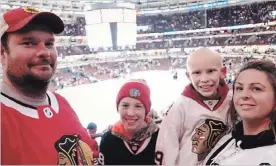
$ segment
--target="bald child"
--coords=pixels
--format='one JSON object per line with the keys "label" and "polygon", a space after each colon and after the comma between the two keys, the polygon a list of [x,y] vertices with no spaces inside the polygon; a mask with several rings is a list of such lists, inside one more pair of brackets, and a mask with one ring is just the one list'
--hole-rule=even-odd
{"label": "bald child", "polygon": [[191,83],[187,85],[179,98],[174,102],[167,115],[164,119],[160,127],[159,135],[157,140],[155,160],[157,165],[199,165],[221,137],[224,135],[227,129],[226,124],[226,117],[229,106],[229,102],[231,99],[231,94],[224,80],[226,74],[226,70],[222,63],[222,59],[218,53],[206,48],[200,48],[190,55],[187,60],[187,70],[186,74]]}

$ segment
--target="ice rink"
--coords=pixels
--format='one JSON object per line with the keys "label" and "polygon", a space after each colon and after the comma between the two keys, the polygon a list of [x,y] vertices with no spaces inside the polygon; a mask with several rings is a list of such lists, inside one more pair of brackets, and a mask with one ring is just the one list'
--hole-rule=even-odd
{"label": "ice rink", "polygon": [[[57,92],[66,98],[69,102],[76,112],[80,120],[85,128],[89,122],[95,122],[98,126],[98,131],[100,132],[119,119],[119,116],[117,112],[115,103],[117,92],[118,94],[119,89],[126,80],[125,81],[123,78],[103,81],[97,83],[82,85],[75,87],[65,88]],[[167,71],[151,71],[134,73],[131,78],[142,78],[146,80],[151,88],[151,92],[152,108],[159,112],[164,109],[165,109],[180,95],[184,88],[189,82],[185,75],[185,70],[178,70],[178,80],[174,80],[171,72]]]}

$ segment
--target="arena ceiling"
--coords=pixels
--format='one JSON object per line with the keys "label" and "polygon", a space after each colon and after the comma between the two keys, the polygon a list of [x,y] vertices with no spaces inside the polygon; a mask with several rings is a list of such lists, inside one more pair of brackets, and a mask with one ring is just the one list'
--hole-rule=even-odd
{"label": "arena ceiling", "polygon": [[[84,12],[90,10],[92,5],[99,3],[109,3],[113,2],[122,3],[130,3],[134,5],[139,12],[145,12],[149,11],[162,10],[162,11],[167,10],[167,11],[185,7],[190,5],[201,4],[212,2],[220,2],[226,0],[0,0],[0,13],[4,12],[13,8],[25,6],[30,6],[38,8],[42,11],[49,11],[53,12],[57,14],[67,23],[73,23],[76,17],[84,17]],[[265,1],[263,0],[227,0],[234,4],[243,3],[241,2],[248,3],[255,1]]]}
{"label": "arena ceiling", "polygon": [[153,8],[169,8],[175,6],[183,6],[191,4],[201,3],[211,1],[209,2],[213,2],[218,0],[0,0],[1,9],[5,11],[16,6],[32,6],[49,10],[59,10],[68,11],[81,12],[85,11],[86,6],[96,4],[94,3],[99,3],[120,2],[126,2],[130,3],[135,4],[136,8],[141,10],[146,9]]}

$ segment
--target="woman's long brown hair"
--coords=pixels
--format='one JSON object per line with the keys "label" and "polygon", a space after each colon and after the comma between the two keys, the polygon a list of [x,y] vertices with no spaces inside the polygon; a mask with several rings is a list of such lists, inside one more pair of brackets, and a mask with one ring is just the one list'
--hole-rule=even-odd
{"label": "woman's long brown hair", "polygon": [[[266,60],[251,60],[242,66],[235,78],[234,82],[233,83],[233,97],[235,94],[235,86],[236,80],[240,73],[244,71],[249,69],[253,69],[258,70],[265,73],[268,77],[268,79],[274,90],[274,99],[275,97],[274,104],[274,111],[273,109],[269,116],[269,117],[271,121],[270,126],[273,132],[275,137],[275,142],[276,140],[276,95],[276,66],[272,61]],[[237,122],[239,121],[239,117],[234,105],[233,98],[232,96],[232,101],[231,101],[228,113],[228,125],[234,127]]]}

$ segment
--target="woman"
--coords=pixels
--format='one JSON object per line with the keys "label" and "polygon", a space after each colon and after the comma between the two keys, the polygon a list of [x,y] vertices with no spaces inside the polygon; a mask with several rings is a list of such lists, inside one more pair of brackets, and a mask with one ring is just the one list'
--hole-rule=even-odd
{"label": "woman", "polygon": [[230,108],[229,115],[229,120],[234,123],[231,125],[234,126],[231,134],[224,136],[206,158],[203,164],[206,165],[276,165],[276,132],[275,134],[276,123],[276,67],[274,63],[266,60],[257,60],[249,62],[242,67],[233,84],[233,97]]}
{"label": "woman", "polygon": [[156,124],[147,116],[151,109],[150,90],[145,81],[137,80],[131,80],[123,85],[118,94],[116,101],[117,109],[120,115],[120,121],[113,125],[110,130],[105,133],[102,138],[100,145],[100,153],[97,164],[104,165],[155,165],[154,161],[155,147],[158,132],[158,128]]}

